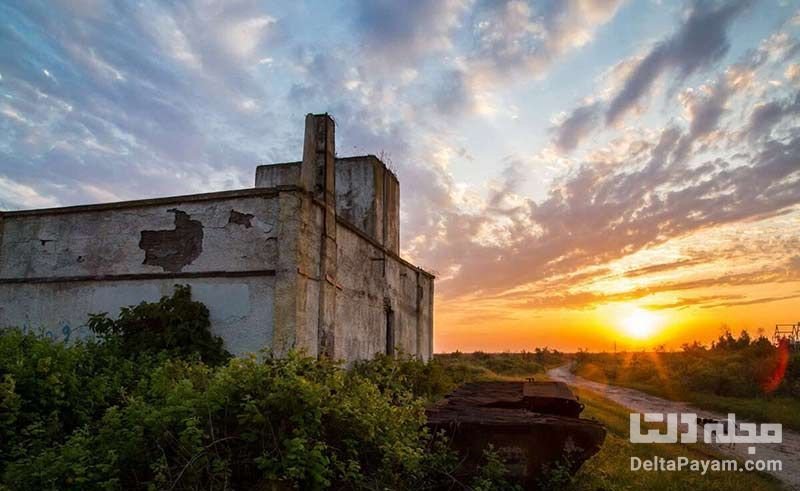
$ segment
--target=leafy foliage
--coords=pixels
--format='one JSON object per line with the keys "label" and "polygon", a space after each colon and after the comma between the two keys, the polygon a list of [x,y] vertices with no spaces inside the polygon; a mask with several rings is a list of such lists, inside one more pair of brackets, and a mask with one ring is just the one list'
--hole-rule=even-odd
{"label": "leafy foliage", "polygon": [[93,342],[81,343],[68,347],[47,338],[25,333],[16,329],[7,329],[0,334],[0,468],[7,462],[20,459],[49,449],[63,438],[102,416],[106,409],[122,401],[126,391],[157,361],[155,356],[142,355],[137,361],[120,357],[112,350]]}
{"label": "leafy foliage", "polygon": [[507,353],[486,353],[482,352],[466,353],[456,352],[436,355],[435,361],[440,364],[444,373],[456,385],[469,381],[529,377],[535,374],[544,373],[547,369],[563,364],[566,359],[564,355],[556,350],[552,350],[546,348],[536,348],[533,352]]}
{"label": "leafy foliage", "polygon": [[208,310],[191,300],[189,288],[178,288],[174,296],[123,310],[117,321],[94,315],[91,326],[100,338],[68,345],[14,329],[0,330],[0,490],[94,489],[488,489],[507,488],[506,471],[498,457],[490,452],[474,483],[457,483],[452,476],[461,462],[440,435],[430,435],[424,424],[424,402],[449,390],[455,383],[443,363],[382,357],[347,370],[335,363],[292,353],[281,360],[268,355],[231,359],[208,330]]}
{"label": "leafy foliage", "polygon": [[211,334],[209,312],[205,305],[191,299],[191,288],[187,285],[176,285],[174,294],[170,297],[163,297],[160,301],[153,303],[143,302],[136,306],[122,308],[117,319],[110,319],[106,313],[91,315],[88,324],[91,331],[107,342],[117,342],[125,353],[131,354],[145,352],[165,352],[174,357],[198,356],[203,361],[212,365],[220,364],[230,358],[230,354],[224,350],[222,339]]}
{"label": "leafy foliage", "polygon": [[[784,348],[776,347],[764,337],[752,339],[745,331],[737,338],[726,332],[709,349],[697,343],[684,345],[682,352],[666,353],[626,353],[615,355],[604,353],[593,354],[582,352],[576,356],[576,372],[591,378],[604,378],[613,383],[625,384],[659,385],[678,390],[687,390],[731,397],[767,397],[773,395],[800,396],[800,353],[788,354]],[[786,365],[782,367],[782,360],[786,360]]]}

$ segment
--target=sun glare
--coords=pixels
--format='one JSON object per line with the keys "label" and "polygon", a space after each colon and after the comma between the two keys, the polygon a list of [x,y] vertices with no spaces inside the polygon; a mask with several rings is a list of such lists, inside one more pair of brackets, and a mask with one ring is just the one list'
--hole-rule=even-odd
{"label": "sun glare", "polygon": [[632,338],[641,339],[645,339],[651,337],[655,332],[659,323],[659,317],[655,314],[647,310],[639,308],[635,308],[628,316],[623,319],[622,326],[627,334]]}

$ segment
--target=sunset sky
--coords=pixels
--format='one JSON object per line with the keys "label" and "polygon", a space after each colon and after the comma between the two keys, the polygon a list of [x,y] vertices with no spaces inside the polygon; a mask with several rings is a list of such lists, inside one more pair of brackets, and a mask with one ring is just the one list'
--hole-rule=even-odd
{"label": "sunset sky", "polygon": [[726,325],[733,330],[764,328],[770,336],[776,323],[800,323],[800,2],[771,0],[712,2],[582,0],[523,1],[455,0],[306,2],[232,1],[116,2],[100,0],[0,1],[0,209],[26,209],[252,187],[256,165],[300,159],[303,115],[328,111],[336,119],[338,155],[377,153],[400,175],[402,203],[402,250],[406,257],[437,273],[436,351],[521,350],[545,345],[565,350],[678,346],[691,338],[709,342]]}

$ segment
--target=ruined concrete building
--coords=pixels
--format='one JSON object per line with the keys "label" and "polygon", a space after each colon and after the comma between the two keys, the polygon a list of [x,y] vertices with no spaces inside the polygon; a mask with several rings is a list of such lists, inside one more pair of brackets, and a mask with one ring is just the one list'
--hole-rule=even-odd
{"label": "ruined concrete building", "polygon": [[307,115],[302,162],[260,166],[252,189],[84,206],[0,213],[0,325],[43,330],[54,337],[67,339],[83,333],[89,313],[116,313],[121,307],[170,295],[175,284],[191,284],[194,297],[209,306],[214,332],[223,338],[229,351],[240,354],[268,347],[279,355],[294,348],[349,361],[400,350],[429,360],[432,350],[434,276],[399,257],[399,181],[376,156],[335,158],[333,120],[327,115]]}

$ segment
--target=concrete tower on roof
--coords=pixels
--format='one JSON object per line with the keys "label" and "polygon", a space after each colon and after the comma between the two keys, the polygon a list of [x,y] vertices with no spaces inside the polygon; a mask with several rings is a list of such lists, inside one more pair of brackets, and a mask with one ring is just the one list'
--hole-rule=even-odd
{"label": "concrete tower on roof", "polygon": [[312,354],[350,361],[400,351],[427,359],[432,355],[434,276],[399,257],[399,180],[375,155],[335,158],[335,123],[329,115],[307,115],[302,161],[257,167],[254,189],[94,205],[0,213],[0,325],[42,330],[65,340],[88,334],[85,323],[90,312],[118,312],[118,308],[170,294],[174,283],[190,284],[195,298],[209,306],[213,331],[222,337],[229,351],[240,354],[268,348],[279,354],[298,348]]}

